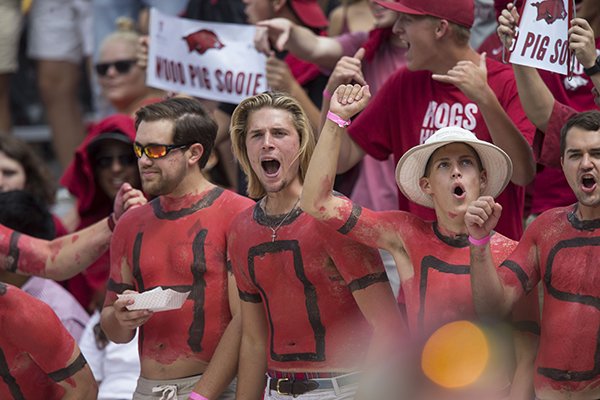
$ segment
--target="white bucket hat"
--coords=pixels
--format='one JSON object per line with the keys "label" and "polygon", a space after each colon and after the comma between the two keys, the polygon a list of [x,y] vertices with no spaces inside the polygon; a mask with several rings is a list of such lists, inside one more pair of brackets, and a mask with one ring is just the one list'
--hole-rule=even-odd
{"label": "white bucket hat", "polygon": [[491,143],[478,139],[473,132],[454,126],[443,128],[437,131],[422,144],[409,149],[401,158],[398,163],[395,171],[396,181],[401,191],[407,198],[416,203],[433,209],[433,202],[431,197],[422,191],[419,182],[424,175],[427,162],[435,150],[450,143],[464,143],[470,145],[478,154],[484,168],[487,172],[487,184],[480,194],[496,197],[507,185],[512,175],[512,163],[509,157],[503,150]]}

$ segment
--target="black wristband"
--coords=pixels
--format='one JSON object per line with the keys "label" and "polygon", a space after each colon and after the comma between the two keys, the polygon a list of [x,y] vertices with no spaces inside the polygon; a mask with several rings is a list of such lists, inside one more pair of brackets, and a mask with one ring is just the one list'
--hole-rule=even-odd
{"label": "black wristband", "polygon": [[588,76],[590,76],[600,73],[600,56],[598,56],[595,61],[595,63],[592,67],[588,68],[584,68],[584,73]]}

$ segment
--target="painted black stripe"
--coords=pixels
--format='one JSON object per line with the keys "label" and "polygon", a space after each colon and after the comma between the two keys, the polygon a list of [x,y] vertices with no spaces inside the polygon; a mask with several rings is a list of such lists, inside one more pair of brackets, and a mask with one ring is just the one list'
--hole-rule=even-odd
{"label": "painted black stripe", "polygon": [[68,366],[64,368],[48,374],[49,377],[56,382],[60,382],[72,376],[84,367],[87,363],[85,358],[81,352],[78,357]]}
{"label": "painted black stripe", "polygon": [[8,388],[14,400],[26,400],[16,380],[10,373],[9,367],[5,357],[4,352],[0,348],[0,376]]}
{"label": "painted black stripe", "polygon": [[240,300],[247,302],[254,303],[261,303],[262,301],[262,297],[258,294],[253,294],[246,292],[244,292],[238,289]]}
{"label": "painted black stripe", "polygon": [[150,202],[155,215],[158,219],[175,220],[192,214],[199,210],[210,207],[219,196],[224,192],[223,188],[217,187],[213,189],[197,202],[188,208],[184,208],[174,211],[164,211],[161,207],[160,202],[160,198],[156,198]]}
{"label": "painted black stripe", "polygon": [[355,203],[353,203],[351,212],[348,218],[348,219],[343,226],[338,229],[338,233],[339,232],[343,234],[348,234],[354,227],[357,223],[360,216],[362,212],[362,210],[361,206]]}
{"label": "painted black stripe", "polygon": [[352,281],[348,284],[348,288],[353,292],[357,290],[364,289],[376,283],[383,282],[389,282],[386,272],[382,272],[380,273],[376,273],[367,275]]}
{"label": "painted black stripe", "polygon": [[521,284],[523,289],[527,294],[532,290],[529,280],[529,278],[525,272],[522,267],[515,262],[510,260],[506,260],[499,266],[507,268],[513,272],[517,277]]}
{"label": "painted black stripe", "polygon": [[191,267],[191,271],[193,278],[191,292],[189,296],[193,301],[193,317],[192,322],[188,331],[189,334],[188,343],[193,352],[202,352],[202,343],[205,327],[205,315],[204,308],[206,284],[204,276],[207,270],[205,255],[205,243],[208,232],[208,229],[202,229],[196,236],[193,241],[192,250],[194,257]]}
{"label": "painted black stripe", "polygon": [[424,256],[421,263],[420,294],[420,301],[417,321],[420,332],[424,332],[424,319],[426,303],[428,283],[428,274],[430,269],[439,271],[439,272],[451,274],[460,275],[470,274],[470,268],[466,265],[455,265],[449,264],[433,256]]}
{"label": "painted black stripe", "polygon": [[20,254],[20,250],[18,247],[18,242],[22,234],[18,232],[13,232],[10,238],[8,254],[8,264],[6,270],[10,272],[14,272],[17,271]]}
{"label": "painted black stripe", "polygon": [[107,290],[118,294],[122,294],[125,290],[135,290],[134,286],[130,284],[122,283],[118,283],[111,278],[109,278],[107,285]]}

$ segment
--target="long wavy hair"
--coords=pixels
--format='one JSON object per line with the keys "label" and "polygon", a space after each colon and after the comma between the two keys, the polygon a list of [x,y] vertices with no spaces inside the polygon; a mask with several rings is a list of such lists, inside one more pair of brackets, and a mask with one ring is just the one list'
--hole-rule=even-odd
{"label": "long wavy hair", "polygon": [[240,103],[232,114],[230,132],[233,150],[234,154],[247,177],[248,185],[248,196],[255,199],[262,197],[267,194],[252,168],[247,154],[246,139],[248,131],[248,121],[251,113],[264,108],[280,109],[289,112],[292,117],[294,127],[299,134],[300,144],[298,155],[300,180],[303,182],[316,143],[313,131],[307,116],[298,102],[287,94],[276,92],[267,92],[247,98]]}

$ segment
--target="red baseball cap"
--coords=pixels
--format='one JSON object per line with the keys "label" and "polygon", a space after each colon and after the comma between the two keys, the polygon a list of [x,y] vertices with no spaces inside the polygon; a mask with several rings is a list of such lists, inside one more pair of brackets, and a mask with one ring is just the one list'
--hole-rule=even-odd
{"label": "red baseball cap", "polygon": [[306,25],[313,28],[324,28],[328,26],[328,20],[319,4],[316,0],[290,0],[289,3],[293,10],[301,21]]}
{"label": "red baseball cap", "polygon": [[474,19],[474,0],[398,0],[394,2],[379,0],[373,0],[377,3],[384,7],[401,13],[415,15],[427,15],[447,20],[470,29]]}

